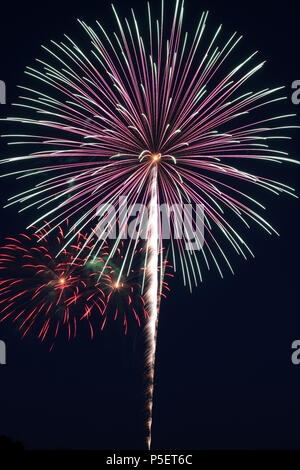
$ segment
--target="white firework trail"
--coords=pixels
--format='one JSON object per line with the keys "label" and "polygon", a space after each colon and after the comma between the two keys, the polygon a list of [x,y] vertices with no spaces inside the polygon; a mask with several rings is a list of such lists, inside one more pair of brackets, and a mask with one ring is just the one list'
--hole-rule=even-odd
{"label": "white firework trail", "polygon": [[157,182],[157,166],[154,162],[151,174],[152,179],[151,184],[151,196],[149,208],[148,234],[147,253],[146,278],[147,285],[146,294],[147,309],[149,313],[149,319],[145,327],[146,339],[146,352],[145,363],[147,386],[146,395],[147,401],[146,405],[147,409],[147,434],[146,438],[147,442],[147,448],[150,449],[151,445],[152,411],[153,403],[154,381],[154,372],[157,332],[159,308],[159,292],[158,271],[159,263],[158,234],[159,230],[158,219],[158,205]]}

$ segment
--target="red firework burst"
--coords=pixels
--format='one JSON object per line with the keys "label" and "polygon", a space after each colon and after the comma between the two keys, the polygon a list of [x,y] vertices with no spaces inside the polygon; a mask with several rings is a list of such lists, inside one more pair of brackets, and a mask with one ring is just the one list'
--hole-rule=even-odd
{"label": "red firework burst", "polygon": [[[128,315],[135,319],[140,326],[148,317],[143,291],[144,266],[139,265],[141,259],[138,255],[144,249],[137,245],[134,258],[129,270],[125,270],[124,259],[126,255],[126,246],[122,241],[113,258],[109,260],[109,250],[106,241],[97,257],[91,257],[90,253],[96,240],[80,232],[76,234],[76,240],[66,248],[62,248],[64,240],[64,230],[62,226],[53,231],[48,223],[46,228],[30,234],[21,233],[18,237],[7,237],[5,243],[0,252],[0,322],[10,319],[17,325],[23,337],[32,330],[42,342],[48,337],[56,339],[64,329],[69,339],[76,336],[79,321],[86,321],[89,326],[91,338],[93,338],[95,329],[102,331],[110,315],[114,320],[122,319],[125,335],[128,329]],[[163,281],[161,295],[165,297],[165,292],[169,290],[167,282]],[[165,271],[169,266],[165,260],[161,268]],[[173,276],[169,272],[165,276]],[[68,231],[68,222],[65,227]]]}
{"label": "red firework burst", "polygon": [[105,306],[104,293],[98,281],[101,257],[98,257],[98,263],[87,262],[93,239],[82,249],[87,236],[78,232],[75,242],[66,249],[61,250],[64,237],[63,227],[59,226],[57,231],[52,231],[48,224],[48,229],[43,229],[31,234],[22,233],[16,238],[7,237],[0,253],[0,303],[1,307],[0,322],[10,319],[17,324],[23,338],[32,329],[43,342],[47,336],[55,338],[65,329],[69,338],[76,337],[78,322],[85,320],[89,325],[91,337],[93,337],[95,327],[101,320]]}

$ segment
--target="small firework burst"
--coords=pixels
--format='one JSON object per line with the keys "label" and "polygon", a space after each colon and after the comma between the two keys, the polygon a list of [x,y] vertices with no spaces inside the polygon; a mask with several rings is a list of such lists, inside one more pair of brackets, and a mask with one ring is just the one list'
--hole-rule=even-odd
{"label": "small firework burst", "polygon": [[64,240],[64,229],[60,226],[57,232],[48,233],[45,228],[29,235],[24,233],[15,238],[7,237],[0,253],[0,299],[1,311],[0,322],[9,319],[16,323],[23,337],[29,332],[33,330],[42,342],[48,337],[55,338],[65,329],[68,338],[75,337],[77,332],[78,323],[85,320],[88,324],[92,338],[95,328],[101,319],[105,305],[104,294],[100,284],[97,280],[99,276],[96,269],[86,262],[91,245],[87,245],[82,252],[82,246],[86,239],[86,235],[78,233],[75,241],[57,255]]}
{"label": "small firework burst", "polygon": [[[122,240],[113,257],[109,257],[109,249],[103,256],[105,262],[101,276],[101,286],[105,293],[105,299],[106,305],[104,311],[105,316],[102,329],[110,315],[114,320],[121,319],[124,329],[126,335],[128,328],[128,323],[133,319],[136,321],[139,327],[144,326],[149,317],[143,287],[145,279],[145,268],[143,262],[143,253],[145,249],[139,240],[134,252],[132,260],[126,262],[127,244]],[[166,278],[174,276],[171,272],[167,272],[173,267],[165,259],[162,266],[163,272],[161,290],[160,296],[166,297],[166,293],[170,290]]]}

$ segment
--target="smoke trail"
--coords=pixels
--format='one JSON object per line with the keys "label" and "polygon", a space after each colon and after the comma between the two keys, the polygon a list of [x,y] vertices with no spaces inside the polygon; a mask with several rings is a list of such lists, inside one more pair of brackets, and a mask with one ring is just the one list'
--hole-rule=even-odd
{"label": "smoke trail", "polygon": [[159,287],[158,278],[158,264],[159,260],[158,245],[158,206],[157,183],[157,166],[155,163],[152,170],[151,195],[149,210],[147,256],[146,274],[147,282],[146,299],[147,305],[147,309],[149,313],[149,319],[145,327],[146,341],[146,349],[145,364],[147,391],[146,389],[147,434],[146,438],[147,444],[147,448],[150,449],[151,444],[152,411],[153,403],[154,381],[154,372],[156,347],[157,329],[159,308],[158,303],[158,291]]}

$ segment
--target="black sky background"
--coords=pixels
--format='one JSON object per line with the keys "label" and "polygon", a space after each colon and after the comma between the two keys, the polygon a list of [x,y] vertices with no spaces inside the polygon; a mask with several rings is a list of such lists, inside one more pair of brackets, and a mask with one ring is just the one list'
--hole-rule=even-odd
{"label": "black sky background", "polygon": [[[234,256],[235,276],[226,271],[222,281],[215,270],[205,274],[203,284],[191,295],[178,276],[172,285],[172,292],[162,304],[159,329],[153,431],[153,449],[245,449],[268,448],[275,449],[300,448],[300,368],[291,364],[291,342],[300,338],[299,303],[299,201],[286,196],[274,197],[259,193],[267,208],[267,218],[280,231],[281,237],[269,237],[262,231],[252,228],[246,236],[257,257],[246,262]],[[47,347],[32,338],[22,340],[11,324],[0,324],[0,338],[7,342],[7,366],[0,366],[0,432],[23,442],[26,448],[117,449],[143,448],[141,386],[139,348],[134,349],[132,335],[125,337],[116,329],[107,330],[93,342],[83,335],[69,343],[60,343],[50,354]],[[186,0],[185,27],[190,29],[203,10],[210,9],[210,27],[215,30],[221,21],[227,34],[236,30],[246,36],[239,49],[244,56],[256,49],[260,51],[260,57],[269,61],[252,85],[261,88],[285,85],[290,97],[292,80],[300,79],[298,44],[299,40],[300,6],[293,2],[285,2],[281,6],[262,1],[233,3],[228,2]],[[40,44],[49,44],[50,39],[60,40],[65,32],[79,42],[84,36],[75,18],[81,18],[92,24],[98,19],[107,24],[113,24],[109,1],[85,1],[69,3],[55,0],[50,2],[7,3],[1,6],[0,31],[0,79],[6,81],[8,105],[0,105],[1,117],[12,114],[10,106],[18,97],[17,85],[23,83],[25,65],[34,65],[34,58],[41,55]],[[18,214],[16,208],[0,210],[1,237],[20,232],[33,216]],[[267,166],[263,169],[266,175],[275,170],[276,176],[299,190],[299,170],[296,166],[282,165],[278,171]],[[119,13],[129,14],[130,7],[134,6],[138,17],[146,14],[146,2],[123,1],[115,0]],[[12,180],[0,180],[1,205],[21,187]],[[287,145],[291,154],[299,159],[299,136],[293,131],[294,141]],[[289,99],[283,109],[289,113],[300,113]],[[0,141],[1,158],[13,153]],[[159,7],[159,2],[151,1],[151,5]],[[294,122],[300,125],[300,119],[298,115]]]}

